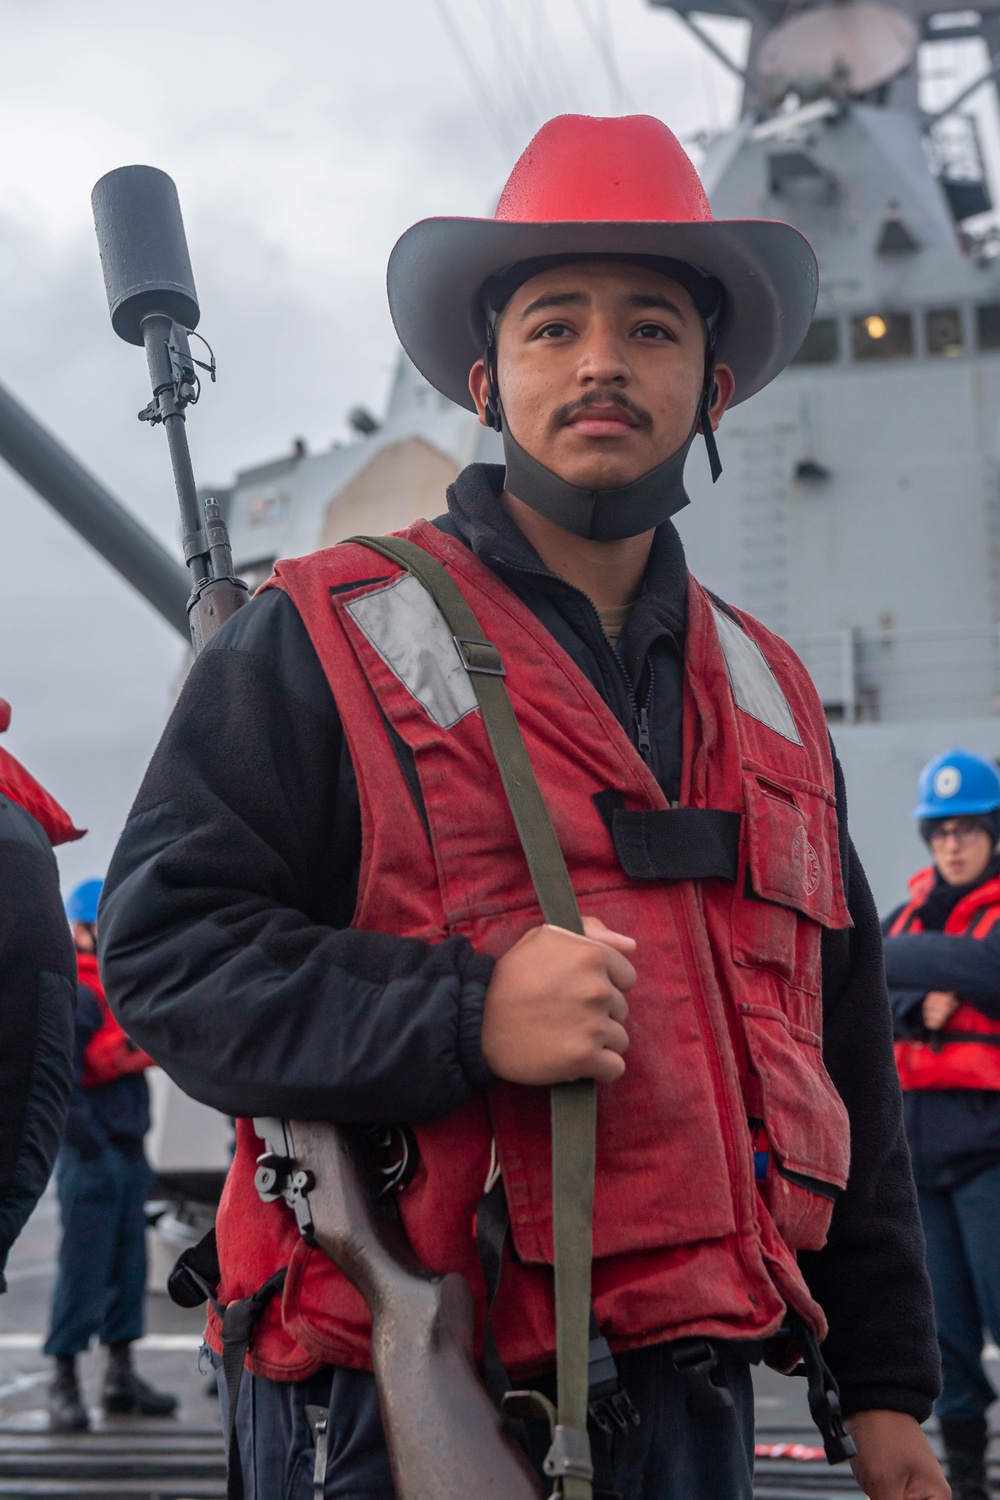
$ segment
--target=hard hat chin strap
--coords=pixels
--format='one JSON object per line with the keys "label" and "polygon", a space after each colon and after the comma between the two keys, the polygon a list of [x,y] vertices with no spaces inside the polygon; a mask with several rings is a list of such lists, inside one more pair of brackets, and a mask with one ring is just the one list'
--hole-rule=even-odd
{"label": "hard hat chin strap", "polygon": [[714,377],[714,329],[708,329],[705,377],[696,420],[683,446],[661,464],[628,484],[599,491],[570,484],[529,454],[514,438],[504,417],[498,389],[496,340],[492,319],[488,323],[484,362],[488,387],[485,409],[486,424],[502,435],[506,468],[505,489],[519,500],[566,531],[585,538],[602,541],[618,540],[656,528],[691,502],[682,480],[688,453],[700,427],[704,438],[714,484],[723,470],[708,411],[718,391]]}

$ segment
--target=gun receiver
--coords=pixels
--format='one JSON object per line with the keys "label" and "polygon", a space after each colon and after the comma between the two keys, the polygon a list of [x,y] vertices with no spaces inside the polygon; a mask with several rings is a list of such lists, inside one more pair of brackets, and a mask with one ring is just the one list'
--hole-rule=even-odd
{"label": "gun receiver", "polygon": [[468,1500],[473,1494],[488,1500],[537,1500],[542,1491],[518,1446],[504,1434],[500,1418],[477,1374],[473,1358],[473,1305],[469,1286],[458,1274],[434,1275],[416,1260],[397,1217],[373,1205],[357,1149],[345,1132],[329,1124],[256,1119],[253,1124],[268,1150],[259,1158],[257,1188],[265,1199],[283,1197],[294,1212],[303,1238],[326,1253],[363,1295],[373,1316],[372,1356],[396,1492],[400,1500]]}

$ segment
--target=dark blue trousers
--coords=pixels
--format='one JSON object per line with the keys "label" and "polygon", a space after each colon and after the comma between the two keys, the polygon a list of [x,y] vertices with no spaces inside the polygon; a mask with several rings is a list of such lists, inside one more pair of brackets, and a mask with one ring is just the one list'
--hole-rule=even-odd
{"label": "dark blue trousers", "polygon": [[[304,1408],[317,1405],[329,1410],[329,1435],[324,1500],[395,1500],[373,1376],[363,1372],[329,1367],[307,1381],[284,1384],[244,1374],[237,1410],[236,1430],[243,1469],[246,1500],[313,1500],[314,1441]],[[666,1345],[618,1355],[619,1373],[641,1417],[640,1425],[614,1437],[611,1458],[615,1483],[624,1500],[752,1500],[754,1426],[753,1395],[749,1363],[736,1353],[723,1355],[720,1363],[736,1407],[701,1419],[689,1416],[685,1404],[686,1390],[670,1361]],[[212,1355],[220,1390],[223,1423],[227,1422],[227,1401],[220,1360]]]}
{"label": "dark blue trousers", "polygon": [[84,1351],[95,1333],[107,1345],[142,1336],[146,1272],[145,1201],[154,1177],[141,1151],[133,1156],[110,1144],[93,1160],[85,1160],[74,1147],[63,1145],[57,1158],[56,1177],[63,1226],[52,1311],[52,1325],[44,1350],[49,1356],[73,1356]]}
{"label": "dark blue trousers", "polygon": [[934,1411],[942,1419],[980,1418],[997,1395],[985,1371],[981,1358],[986,1331],[1000,1338],[1000,1165],[980,1173],[957,1188],[943,1191],[919,1190],[919,1207],[927,1244],[927,1259],[934,1299],[937,1328],[942,1357],[943,1387]]}

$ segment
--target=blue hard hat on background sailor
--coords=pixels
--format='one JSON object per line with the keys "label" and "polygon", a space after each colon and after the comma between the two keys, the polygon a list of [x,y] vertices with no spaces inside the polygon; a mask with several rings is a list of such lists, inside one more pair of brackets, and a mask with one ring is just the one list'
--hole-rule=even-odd
{"label": "blue hard hat on background sailor", "polygon": [[107,1414],[171,1415],[177,1404],[175,1396],[154,1390],[132,1367],[131,1346],[143,1333],[146,1273],[145,1204],[153,1179],[142,1145],[150,1123],[148,1087],[144,1075],[153,1060],[131,1042],[111,1012],[103,989],[96,953],[98,910],[103,881],[94,877],[77,883],[64,900],[77,957],[75,1077],[65,1135],[55,1168],[63,1229],[49,1335],[43,1351],[55,1361],[48,1401],[51,1431],[82,1431],[90,1420],[80,1392],[76,1362],[96,1334],[109,1351],[101,1401]]}
{"label": "blue hard hat on background sailor", "polygon": [[981,826],[992,833],[994,842],[1000,841],[1000,773],[995,762],[970,751],[954,748],[944,752],[930,761],[921,772],[918,784],[918,800],[911,816],[920,821],[922,837],[928,840],[933,830],[932,825],[942,819],[959,817],[981,819]]}
{"label": "blue hard hat on background sailor", "polygon": [[1000,856],[1000,772],[994,760],[958,747],[936,756],[921,771],[913,813],[934,862],[911,879],[909,899],[886,919],[885,956],[907,1130],[926,1241],[942,1352],[943,1390],[936,1409],[949,1462],[954,1495],[960,1500],[986,1500],[987,1410],[997,1396],[981,1359],[985,1332],[1000,1329],[1000,1261],[995,1244],[1000,1218]]}

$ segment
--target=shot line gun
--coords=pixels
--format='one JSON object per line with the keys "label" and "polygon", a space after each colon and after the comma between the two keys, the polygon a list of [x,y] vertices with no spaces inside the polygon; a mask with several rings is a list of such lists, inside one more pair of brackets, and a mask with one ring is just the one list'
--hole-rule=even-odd
{"label": "shot line gun", "polygon": [[[392,1203],[375,1203],[363,1148],[352,1133],[326,1122],[310,1123],[261,1118],[253,1123],[266,1148],[258,1162],[257,1189],[265,1204],[282,1199],[294,1214],[302,1237],[329,1257],[364,1296],[373,1317],[372,1357],[397,1500],[537,1500],[542,1491],[519,1447],[505,1432],[498,1413],[478,1375],[473,1358],[473,1301],[468,1283],[458,1274],[435,1275],[417,1262]],[[184,531],[183,549],[193,585],[187,615],[195,655],[247,599],[247,588],[234,572],[228,530],[215,500],[199,501],[187,440],[184,411],[199,399],[199,368],[215,378],[215,363],[194,360],[188,342],[200,315],[177,192],[169,175],[148,166],[127,166],[108,173],[95,185],[92,201],[112,324],[124,341],[145,347],[153,397],[138,417],[165,428]]]}

